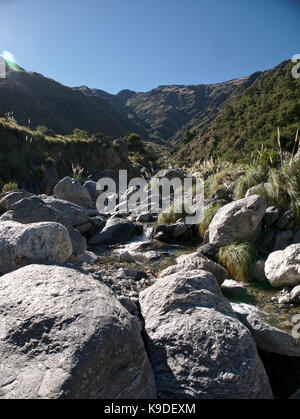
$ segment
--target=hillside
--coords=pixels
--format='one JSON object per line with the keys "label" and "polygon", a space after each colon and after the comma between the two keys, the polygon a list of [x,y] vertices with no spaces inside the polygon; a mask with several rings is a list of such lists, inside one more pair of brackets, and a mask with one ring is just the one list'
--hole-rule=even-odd
{"label": "hillside", "polygon": [[121,169],[127,169],[130,175],[134,169],[129,159],[126,145],[120,140],[113,141],[111,137],[99,135],[84,138],[80,134],[68,136],[49,136],[19,125],[8,118],[0,118],[0,191],[5,183],[16,182],[20,187],[32,192],[38,193],[42,192],[51,193],[54,186],[60,178],[67,176],[83,176],[98,180],[102,171],[109,170],[115,174]]}
{"label": "hillside", "polygon": [[256,82],[224,107],[217,116],[208,124],[200,125],[196,131],[196,135],[189,144],[183,145],[177,156],[180,160],[193,161],[219,156],[230,161],[248,160],[250,156],[263,146],[273,150],[278,147],[277,138],[277,127],[281,128],[281,143],[283,148],[289,151],[293,149],[296,131],[300,123],[300,79],[294,79],[291,74],[292,64],[285,61],[273,70],[265,73],[264,78],[258,78]]}
{"label": "hillside", "polygon": [[159,143],[169,143],[173,141],[180,140],[186,131],[209,122],[218,112],[225,102],[229,101],[249,87],[258,79],[263,77],[263,73],[258,72],[251,76],[213,85],[206,85],[184,86],[180,85],[166,86],[161,86],[148,92],[141,92],[137,93],[127,90],[122,91],[116,95],[110,95],[102,90],[92,89],[85,87],[81,87],[76,89],[87,95],[100,98],[107,101],[126,117],[139,127],[139,132],[143,132],[143,137]]}
{"label": "hillside", "polygon": [[71,134],[75,128],[86,130],[91,134],[98,132],[113,138],[122,137],[134,132],[140,135],[143,139],[171,147],[172,153],[176,144],[176,158],[182,161],[191,161],[200,160],[213,156],[224,156],[227,160],[240,158],[241,151],[252,152],[263,143],[271,148],[275,145],[277,126],[281,126],[283,143],[288,149],[295,134],[295,128],[299,122],[299,80],[294,80],[291,75],[291,64],[284,62],[274,69],[263,72],[257,72],[250,76],[212,85],[181,86],[183,85],[161,86],[146,93],[123,90],[115,95],[85,86],[70,88],[36,73],[8,70],[8,77],[0,80],[0,113],[13,112],[16,119],[20,124],[33,129],[38,125],[44,125],[59,134]]}
{"label": "hillside", "polygon": [[115,137],[123,136],[132,132],[139,131],[137,126],[126,117],[119,112],[117,108],[103,98],[97,97],[91,97],[39,74],[22,70],[17,72],[7,68],[7,78],[0,79],[0,113],[14,112],[14,116],[19,123],[34,129],[38,125],[44,125],[58,133],[63,134],[71,134],[75,128],[83,129],[91,133],[101,132],[103,134]]}

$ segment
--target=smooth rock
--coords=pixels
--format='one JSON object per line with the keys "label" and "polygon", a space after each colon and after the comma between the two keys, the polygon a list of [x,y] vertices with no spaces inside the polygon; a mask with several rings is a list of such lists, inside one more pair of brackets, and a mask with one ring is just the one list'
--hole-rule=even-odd
{"label": "smooth rock", "polygon": [[270,254],[266,262],[265,269],[265,274],[267,278],[273,287],[277,287],[296,286],[300,284],[300,244],[295,244],[288,247],[282,251],[277,251]]}
{"label": "smooth rock", "polygon": [[249,329],[259,349],[260,349],[268,353],[273,353],[293,357],[300,357],[300,346],[292,336],[272,326],[267,323],[268,315],[255,307],[250,305],[232,303],[232,307],[235,313],[243,324]]}
{"label": "smooth rock", "polygon": [[47,204],[37,197],[31,197],[20,201],[13,205],[13,209],[12,212],[7,213],[13,221],[19,222],[23,224],[28,224],[38,222],[53,222],[60,223],[68,229],[73,248],[73,257],[79,257],[85,253],[87,245],[86,240],[71,224],[72,218],[69,220],[64,214],[64,213],[56,209],[51,205]]}
{"label": "smooth rock", "polygon": [[18,190],[7,193],[0,201],[0,211],[8,211],[12,209],[13,204],[25,198],[27,198],[33,195],[25,191]]}
{"label": "smooth rock", "polygon": [[263,198],[255,194],[254,196],[233,202],[221,208],[216,215],[209,227],[209,236],[210,242],[220,247],[236,241],[250,241],[257,238],[261,230],[261,223],[266,210],[266,204]]}
{"label": "smooth rock", "polygon": [[229,275],[225,268],[209,259],[200,253],[196,252],[196,253],[179,256],[176,260],[177,264],[187,264],[191,265],[192,264],[196,265],[198,269],[205,271],[210,272],[215,276],[220,286]]}
{"label": "smooth rock", "polygon": [[24,225],[13,221],[0,222],[0,274],[5,274],[20,268],[26,265],[34,263],[55,263],[60,264],[65,262],[72,254],[73,248],[67,229],[59,223],[37,223]]}
{"label": "smooth rock", "polygon": [[54,195],[56,198],[71,202],[78,205],[83,208],[92,208],[93,204],[92,199],[87,189],[77,181],[70,177],[65,177],[55,186],[54,191]]}
{"label": "smooth rock", "polygon": [[133,223],[125,219],[115,218],[110,218],[106,223],[105,227],[101,231],[96,234],[89,240],[89,244],[92,245],[112,244],[121,243],[126,243],[130,241],[134,236],[138,234],[137,230],[137,226]]}
{"label": "smooth rock", "polygon": [[95,280],[83,271],[61,266],[32,265],[2,277],[0,283],[0,315],[4,322],[0,344],[1,371],[0,386],[0,397],[14,399],[132,399],[155,398],[155,388],[153,376],[145,350],[137,322],[121,304],[109,288]]}
{"label": "smooth rock", "polygon": [[246,284],[233,280],[227,280],[224,281],[222,285],[220,287],[223,294],[226,298],[235,298],[241,295],[245,290]]}
{"label": "smooth rock", "polygon": [[158,397],[165,399],[259,399],[272,398],[272,393],[267,375],[257,352],[256,346],[248,329],[236,318],[228,301],[222,295],[216,280],[211,273],[197,270],[182,274],[181,272],[161,279],[140,294],[140,305],[145,324],[146,338],[149,358],[154,371],[156,381]]}
{"label": "smooth rock", "polygon": [[217,263],[218,263],[218,248],[212,244],[207,244],[200,246],[197,251],[197,252],[202,254],[213,261]]}
{"label": "smooth rock", "polygon": [[253,263],[251,269],[251,276],[255,281],[262,282],[267,281],[267,279],[265,275],[265,267],[266,259],[264,258],[260,258]]}

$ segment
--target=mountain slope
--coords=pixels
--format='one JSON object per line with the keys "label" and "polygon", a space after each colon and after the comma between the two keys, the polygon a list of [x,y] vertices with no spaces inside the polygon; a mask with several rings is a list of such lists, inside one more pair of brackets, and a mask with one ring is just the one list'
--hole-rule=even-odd
{"label": "mountain slope", "polygon": [[116,95],[110,95],[102,90],[92,89],[85,87],[76,88],[87,95],[104,99],[108,101],[122,113],[124,117],[128,117],[142,131],[145,138],[149,137],[151,140],[162,143],[169,143],[174,140],[180,140],[186,131],[208,122],[216,115],[225,102],[229,101],[254,83],[264,73],[256,73],[251,76],[213,85],[198,85],[184,86],[180,85],[166,86],[161,86],[155,89],[145,93],[141,92],[137,93],[127,90],[122,91]]}
{"label": "mountain slope", "polygon": [[65,134],[71,133],[76,128],[84,129],[91,133],[99,132],[114,137],[123,136],[139,129],[133,122],[119,112],[117,107],[112,105],[109,101],[99,97],[91,97],[39,74],[28,72],[22,70],[18,72],[8,69],[6,79],[0,79],[0,113],[13,112],[15,117],[20,124],[34,128],[38,125],[44,125],[58,133]]}
{"label": "mountain slope", "polygon": [[196,135],[189,144],[184,146],[178,155],[178,159],[191,161],[220,156],[232,161],[239,160],[249,156],[263,145],[271,149],[277,148],[277,127],[281,127],[281,142],[284,149],[291,150],[294,145],[295,134],[300,123],[300,79],[293,79],[291,72],[293,64],[285,61],[273,70],[265,72],[263,77],[259,77],[253,85],[247,89],[233,101],[225,105],[216,118],[209,123],[199,127]]}

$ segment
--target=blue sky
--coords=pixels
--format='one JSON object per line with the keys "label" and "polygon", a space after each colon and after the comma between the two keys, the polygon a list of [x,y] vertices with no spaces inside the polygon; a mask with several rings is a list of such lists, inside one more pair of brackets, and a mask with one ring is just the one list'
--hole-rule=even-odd
{"label": "blue sky", "polygon": [[27,70],[39,72],[64,84],[72,86],[86,85],[115,93],[126,88],[138,91],[146,91],[165,84],[194,84],[219,82],[251,74],[256,71],[270,68],[300,52],[299,33],[300,0],[110,0],[0,0],[0,52],[7,50],[14,54],[19,64]]}

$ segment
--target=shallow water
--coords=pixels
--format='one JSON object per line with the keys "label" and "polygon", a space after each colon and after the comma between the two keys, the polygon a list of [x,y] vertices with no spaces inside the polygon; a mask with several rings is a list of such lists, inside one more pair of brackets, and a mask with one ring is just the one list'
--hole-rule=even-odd
{"label": "shallow water", "polygon": [[265,312],[269,314],[268,319],[269,324],[291,334],[295,324],[292,320],[295,315],[300,315],[300,306],[298,305],[293,306],[289,305],[279,305],[271,301],[272,297],[276,296],[279,291],[271,287],[271,285],[267,282],[252,284],[246,288],[243,294],[233,301],[236,302],[241,302],[253,305]]}
{"label": "shallow water", "polygon": [[[130,264],[131,269],[143,270],[151,273],[156,276],[163,270],[175,264],[178,257],[184,254],[188,254],[196,252],[199,246],[187,245],[168,245],[161,243],[161,248],[157,249],[155,246],[151,247],[153,240],[149,239],[149,236],[138,237],[135,241],[125,245],[107,247],[103,246],[93,251],[101,257],[101,264],[115,263],[119,261],[119,253],[126,251],[134,254],[141,245],[145,248],[140,253],[150,250],[156,250],[165,252],[169,255],[163,255],[159,260],[152,260]],[[238,302],[250,304],[269,314],[268,319],[269,324],[291,334],[295,325],[292,320],[295,315],[300,315],[300,306],[293,306],[287,305],[281,306],[271,301],[272,297],[278,294],[279,290],[273,289],[268,282],[252,284],[246,287],[244,292],[237,298],[230,301],[234,302]]]}

